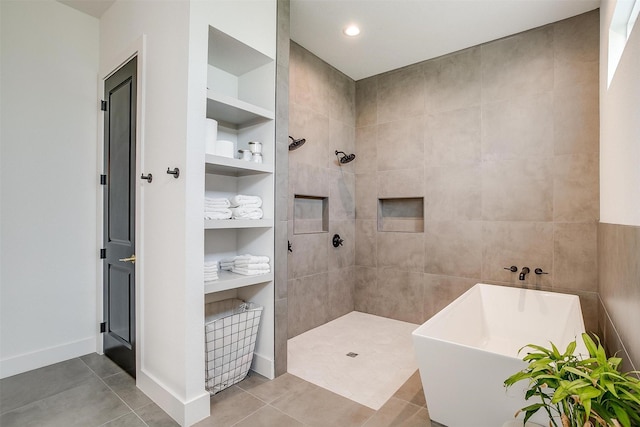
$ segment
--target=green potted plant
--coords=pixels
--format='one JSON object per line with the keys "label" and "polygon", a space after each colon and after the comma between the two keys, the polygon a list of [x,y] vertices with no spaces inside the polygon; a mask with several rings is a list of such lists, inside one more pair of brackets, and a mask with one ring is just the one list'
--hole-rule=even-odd
{"label": "green potted plant", "polygon": [[589,357],[574,354],[576,347],[576,341],[571,342],[562,354],[552,342],[550,349],[537,345],[530,344],[522,348],[532,350],[523,359],[529,365],[524,369],[514,374],[504,381],[506,388],[522,380],[529,380],[529,386],[525,395],[526,401],[535,396],[539,398],[538,402],[525,407],[516,413],[524,412],[524,422],[541,409],[545,410],[550,418],[549,426],[558,427],[557,420],[559,419],[562,427],[640,427],[640,382],[638,378],[639,370],[621,374],[618,368],[623,359],[616,357],[607,357],[604,349],[597,337],[596,342],[587,334],[583,332],[582,337]]}

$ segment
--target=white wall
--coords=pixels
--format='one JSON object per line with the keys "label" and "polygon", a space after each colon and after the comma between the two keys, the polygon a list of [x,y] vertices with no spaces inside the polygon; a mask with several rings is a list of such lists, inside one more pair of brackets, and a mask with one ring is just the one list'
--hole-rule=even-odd
{"label": "white wall", "polygon": [[0,179],[1,185],[0,242],[0,376],[4,377],[95,351],[97,331],[96,312],[96,272],[97,268],[96,199],[98,180],[96,171],[98,38],[99,32],[98,20],[54,1],[4,1],[0,2],[1,16],[1,68]]}
{"label": "white wall", "polygon": [[600,114],[600,204],[601,222],[626,225],[640,225],[640,23],[635,24],[609,88],[607,89],[609,28],[616,1],[603,0],[601,7]]}

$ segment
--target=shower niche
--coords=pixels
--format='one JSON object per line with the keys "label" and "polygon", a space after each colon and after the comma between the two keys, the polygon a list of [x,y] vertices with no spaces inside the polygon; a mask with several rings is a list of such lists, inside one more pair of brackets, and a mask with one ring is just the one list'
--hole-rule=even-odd
{"label": "shower niche", "polygon": [[328,197],[322,197],[303,195],[294,195],[294,234],[302,234],[321,233],[329,231],[329,212]]}
{"label": "shower niche", "polygon": [[404,232],[419,233],[424,232],[424,197],[415,197],[413,198],[382,198],[378,199],[377,220],[378,231],[385,232]]}

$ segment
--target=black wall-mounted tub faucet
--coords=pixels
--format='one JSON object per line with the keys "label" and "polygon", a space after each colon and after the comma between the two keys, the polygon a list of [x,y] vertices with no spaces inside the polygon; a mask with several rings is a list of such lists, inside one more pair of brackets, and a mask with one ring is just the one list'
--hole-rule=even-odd
{"label": "black wall-mounted tub faucet", "polygon": [[526,274],[529,274],[530,272],[530,271],[529,267],[523,267],[519,275],[519,280],[524,282]]}

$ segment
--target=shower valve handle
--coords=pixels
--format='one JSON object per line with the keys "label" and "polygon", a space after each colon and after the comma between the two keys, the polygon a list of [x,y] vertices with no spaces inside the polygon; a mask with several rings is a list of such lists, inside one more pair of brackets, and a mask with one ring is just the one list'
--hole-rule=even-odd
{"label": "shower valve handle", "polygon": [[518,270],[517,266],[512,265],[511,267],[506,267],[503,269],[508,270],[512,272],[517,272]]}

